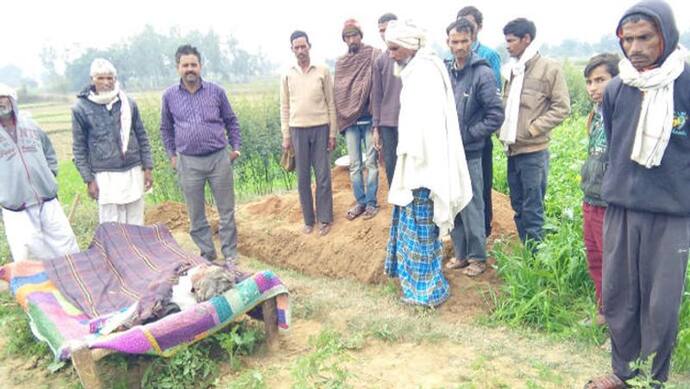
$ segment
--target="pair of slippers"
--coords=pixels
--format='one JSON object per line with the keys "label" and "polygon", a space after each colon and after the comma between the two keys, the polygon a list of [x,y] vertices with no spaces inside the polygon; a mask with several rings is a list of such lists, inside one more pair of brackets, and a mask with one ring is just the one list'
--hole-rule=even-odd
{"label": "pair of slippers", "polygon": [[[332,223],[320,223],[319,232],[319,236],[323,236],[327,235],[330,231]],[[311,234],[313,232],[314,226],[310,225],[305,225],[303,228],[303,233],[307,234]]]}
{"label": "pair of slippers", "polygon": [[348,210],[345,216],[347,220],[353,220],[363,214],[363,219],[367,220],[373,218],[378,212],[379,208],[375,206],[369,205],[366,206],[362,204],[358,204]]}
{"label": "pair of slippers", "polygon": [[485,261],[481,261],[473,259],[463,259],[459,260],[455,258],[451,258],[448,262],[445,267],[450,270],[459,269],[464,269],[462,273],[470,277],[474,277],[478,276],[482,274],[486,271],[487,266]]}

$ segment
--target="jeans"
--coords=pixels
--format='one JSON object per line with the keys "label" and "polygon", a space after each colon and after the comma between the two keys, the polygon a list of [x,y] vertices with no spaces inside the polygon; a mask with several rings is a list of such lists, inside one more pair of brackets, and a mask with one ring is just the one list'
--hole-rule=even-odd
{"label": "jeans", "polygon": [[529,240],[535,243],[541,242],[543,238],[544,210],[544,198],[546,193],[549,159],[549,154],[547,150],[512,156],[508,156],[508,172],[507,172],[511,203],[515,214],[514,218],[520,239],[524,243]]}
{"label": "jeans", "polygon": [[[374,147],[373,142],[373,138],[370,123],[360,125],[356,124],[346,129],[345,134],[347,148],[350,161],[350,177],[355,198],[358,204],[368,206],[377,207],[377,201],[376,197],[378,182],[377,152]],[[366,152],[366,159],[365,164],[367,172],[366,192],[365,189],[363,176],[362,143],[363,141]]]}
{"label": "jeans", "polygon": [[468,159],[467,163],[472,189],[472,199],[462,211],[456,215],[454,222],[454,227],[450,233],[453,244],[456,259],[473,259],[481,261],[486,261],[486,239],[484,221],[484,213],[482,163],[481,157]]}
{"label": "jeans", "polygon": [[385,165],[386,175],[389,188],[390,188],[394,174],[397,158],[398,131],[397,127],[379,127],[379,134],[383,144],[383,157]]}

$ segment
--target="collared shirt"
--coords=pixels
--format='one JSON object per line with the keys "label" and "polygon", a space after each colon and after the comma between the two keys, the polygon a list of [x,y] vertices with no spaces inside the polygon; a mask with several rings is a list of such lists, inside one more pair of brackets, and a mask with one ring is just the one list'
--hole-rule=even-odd
{"label": "collared shirt", "polygon": [[397,127],[400,108],[400,92],[402,88],[402,83],[399,77],[396,77],[393,72],[395,62],[389,56],[388,49],[385,52],[381,53],[374,63],[372,90],[372,109],[373,113],[372,126],[377,127],[381,126],[390,127]]}
{"label": "collared shirt", "polygon": [[213,83],[202,80],[200,88],[192,94],[183,86],[182,82],[167,89],[162,96],[161,125],[160,129],[163,142],[167,152],[171,157],[177,153],[187,155],[206,155],[224,148],[229,144],[235,150],[239,150],[241,143],[240,131],[237,118],[231,107],[223,88]]}
{"label": "collared shirt", "polygon": [[330,137],[335,137],[337,129],[336,115],[335,111],[333,81],[329,69],[322,65],[310,65],[305,73],[298,64],[291,66],[281,79],[280,92],[281,114],[281,130],[284,138],[290,138],[289,127],[310,127],[328,125]]}
{"label": "collared shirt", "polygon": [[500,70],[501,68],[501,61],[500,57],[496,51],[482,44],[478,41],[474,42],[472,47],[473,51],[488,62],[493,71],[496,80],[497,86],[500,91],[502,81]]}

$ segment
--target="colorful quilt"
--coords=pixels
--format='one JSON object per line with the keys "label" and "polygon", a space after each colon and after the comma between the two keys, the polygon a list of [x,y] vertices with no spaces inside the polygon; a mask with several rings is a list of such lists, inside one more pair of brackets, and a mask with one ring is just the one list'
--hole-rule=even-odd
{"label": "colorful quilt", "polygon": [[[287,289],[276,275],[270,271],[259,272],[240,282],[232,289],[221,295],[177,313],[172,314],[154,322],[133,327],[125,331],[102,335],[94,330],[94,323],[128,308],[138,301],[133,297],[118,302],[122,295],[122,288],[136,283],[123,276],[112,288],[99,291],[112,305],[112,311],[106,312],[95,303],[87,306],[88,314],[61,292],[65,287],[49,275],[46,262],[24,261],[0,267],[0,278],[8,282],[12,293],[29,317],[32,331],[37,338],[48,343],[56,358],[68,359],[72,350],[82,347],[108,349],[124,353],[170,356],[180,348],[200,340],[223,328],[234,319],[256,307],[268,299],[276,298],[278,327],[282,330],[287,330],[290,321]],[[168,240],[169,232],[162,226],[145,227],[164,239],[170,250],[177,251],[186,258],[184,252],[174,241]],[[90,260],[94,256],[78,254],[70,257],[76,270],[88,265],[80,262]],[[160,260],[151,250],[146,256],[153,264]],[[89,277],[79,277],[80,273],[75,271],[72,279],[81,282]],[[77,292],[89,291],[89,283],[83,283]],[[99,279],[106,279],[110,276],[104,268]],[[88,251],[97,246],[92,243]],[[76,299],[82,302],[90,299]],[[99,300],[92,298],[92,302]]]}

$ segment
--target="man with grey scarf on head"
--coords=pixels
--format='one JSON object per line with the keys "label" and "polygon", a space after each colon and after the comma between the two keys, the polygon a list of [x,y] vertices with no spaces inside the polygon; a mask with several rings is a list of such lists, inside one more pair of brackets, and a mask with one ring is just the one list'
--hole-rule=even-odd
{"label": "man with grey scarf on head", "polygon": [[99,202],[99,223],[112,222],[140,225],[144,225],[144,205],[143,194],[152,187],[153,180],[152,175],[153,164],[150,145],[136,103],[120,89],[115,67],[105,59],[98,58],[93,61],[90,70],[91,83],[78,95],[78,99],[72,110],[74,161],[81,176],[87,185],[89,196]]}

